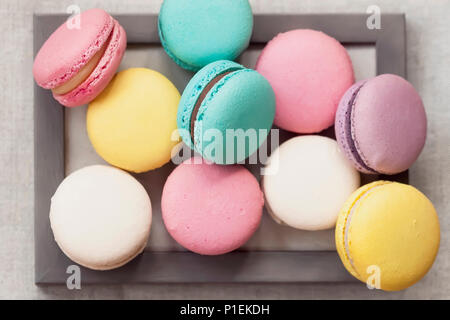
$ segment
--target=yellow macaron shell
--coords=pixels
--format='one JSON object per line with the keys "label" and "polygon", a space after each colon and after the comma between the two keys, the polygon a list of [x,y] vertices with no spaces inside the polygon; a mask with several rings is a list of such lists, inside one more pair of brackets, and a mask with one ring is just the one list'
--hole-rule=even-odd
{"label": "yellow macaron shell", "polygon": [[168,79],[158,72],[144,68],[132,68],[120,72],[113,79],[105,90],[89,105],[87,113],[87,129],[90,141],[98,154],[107,162],[117,167],[137,173],[159,168],[170,160],[172,148],[179,142],[173,139],[173,134],[177,127],[176,120],[178,104],[180,99],[180,94],[176,88]]}
{"label": "yellow macaron shell", "polygon": [[336,249],[346,269],[355,277],[359,279],[359,276],[353,268],[348,257],[345,246],[345,231],[348,218],[351,210],[355,204],[368,190],[380,185],[390,182],[384,181],[375,181],[375,182],[368,184],[362,186],[352,193],[350,197],[347,199],[339,213],[337,220],[335,232]]}
{"label": "yellow macaron shell", "polygon": [[348,200],[341,211],[336,228],[336,243],[338,252],[347,270],[358,279],[364,282],[376,272],[379,272],[380,288],[387,291],[402,290],[414,284],[424,276],[433,264],[439,247],[440,233],[438,217],[432,203],[419,191],[411,186],[394,182],[379,181],[360,187]]}

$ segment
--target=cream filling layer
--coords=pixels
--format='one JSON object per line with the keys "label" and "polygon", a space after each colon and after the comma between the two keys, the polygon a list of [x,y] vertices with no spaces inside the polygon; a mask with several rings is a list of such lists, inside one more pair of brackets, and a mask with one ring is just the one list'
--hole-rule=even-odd
{"label": "cream filling layer", "polygon": [[383,184],[374,187],[366,191],[353,205],[347,218],[345,226],[344,238],[345,250],[347,256],[352,267],[354,272],[357,274],[359,274],[356,269],[351,255],[350,254],[349,245],[348,232],[350,225],[355,209],[363,199],[364,199],[376,189],[384,185],[385,184]]}
{"label": "cream filling layer", "polygon": [[96,67],[100,61],[104,54],[108,46],[109,41],[106,41],[99,51],[88,61],[88,63],[79,70],[78,73],[69,80],[63,84],[55,88],[51,89],[54,94],[59,95],[63,95],[69,93],[80,85],[89,77]]}

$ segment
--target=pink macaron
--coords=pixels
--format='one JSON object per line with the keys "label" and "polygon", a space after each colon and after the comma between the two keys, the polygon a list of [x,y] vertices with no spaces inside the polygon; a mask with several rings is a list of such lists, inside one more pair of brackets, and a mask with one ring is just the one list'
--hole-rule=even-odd
{"label": "pink macaron", "polygon": [[33,67],[33,73],[36,83],[43,88],[52,90],[54,98],[63,105],[69,107],[79,106],[88,103],[101,93],[113,77],[120,63],[126,48],[126,33],[116,20],[103,10],[99,9],[91,9],[84,12],[61,25],[47,40],[36,55]]}
{"label": "pink macaron", "polygon": [[354,73],[351,60],[345,48],[335,39],[319,31],[304,29],[299,29],[286,32],[278,35],[266,45],[258,59],[255,69],[266,78],[274,89],[276,100],[276,110],[274,123],[280,128],[297,133],[317,133],[333,125],[336,111],[340,99],[345,92],[354,82]]}
{"label": "pink macaron", "polygon": [[168,178],[163,189],[161,206],[163,219],[166,227],[171,236],[181,245],[191,251],[205,255],[219,255],[235,250],[244,244],[252,235],[260,224],[264,202],[263,194],[255,177],[244,167],[237,165],[223,166],[207,163],[201,158],[195,157],[185,161],[174,170]]}

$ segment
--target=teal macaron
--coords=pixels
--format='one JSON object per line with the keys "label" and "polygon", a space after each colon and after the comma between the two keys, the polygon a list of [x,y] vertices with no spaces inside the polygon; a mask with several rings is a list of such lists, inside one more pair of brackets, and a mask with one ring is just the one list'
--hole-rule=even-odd
{"label": "teal macaron", "polygon": [[275,94],[270,84],[264,77],[254,70],[245,67],[232,61],[220,60],[207,65],[194,75],[182,94],[177,115],[177,124],[180,135],[185,143],[192,149],[199,153],[203,158],[218,164],[230,164],[241,163],[256,151],[265,140],[272,126],[275,113]]}
{"label": "teal macaron", "polygon": [[158,27],[161,43],[168,55],[181,67],[193,71],[197,71],[209,63],[220,60],[235,60],[247,47],[251,37],[253,26],[253,17],[251,7],[247,0],[166,0],[162,4],[159,15]]}

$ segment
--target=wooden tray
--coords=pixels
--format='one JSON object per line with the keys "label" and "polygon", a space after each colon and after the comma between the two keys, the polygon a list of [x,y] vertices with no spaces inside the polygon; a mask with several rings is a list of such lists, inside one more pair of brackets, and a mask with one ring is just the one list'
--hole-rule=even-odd
{"label": "wooden tray", "polygon": [[[330,247],[319,246],[320,250],[308,249],[297,250],[277,244],[276,249],[272,250],[252,246],[221,256],[202,256],[185,251],[175,246],[173,250],[156,250],[150,246],[137,258],[121,268],[110,271],[94,271],[81,267],[81,280],[83,284],[144,283],[247,282],[259,283],[272,282],[342,282],[354,281],[342,265],[335,250]],[[54,241],[48,218],[51,197],[66,174],[73,170],[71,158],[75,152],[65,135],[86,135],[82,130],[69,129],[68,117],[84,111],[80,109],[65,109],[53,99],[49,90],[44,90],[35,85],[34,91],[35,147],[35,283],[40,284],[65,284],[68,276],[66,272],[68,266],[75,264],[64,255]],[[323,31],[346,45],[375,46],[376,74],[391,73],[405,77],[405,19],[403,14],[386,14],[381,17],[381,30],[371,30],[366,27],[367,14],[318,14],[314,15],[255,15],[250,50],[261,47],[278,33],[297,28],[309,28]],[[157,15],[126,14],[114,16],[126,30],[130,51],[137,46],[160,47],[157,29]],[[160,192],[164,181],[175,165],[169,164],[148,174],[135,175],[151,193],[154,219],[151,233],[163,233],[160,215]],[[44,15],[34,15],[34,47],[35,55],[48,36],[68,17],[64,15]],[[152,63],[174,82],[181,92],[192,74],[176,66],[160,50],[161,58],[152,59]],[[363,183],[382,178],[408,183],[408,171],[398,175],[389,177],[362,177]],[[239,61],[245,64],[250,65],[255,58],[244,54]],[[280,131],[281,142],[294,134]],[[145,66],[134,63],[129,58],[127,67]],[[333,136],[333,129],[328,129],[322,135]],[[258,178],[258,167],[249,167]],[[85,158],[86,165],[92,164],[90,158]],[[90,148],[89,144],[81,138],[82,144],[86,143],[86,148]],[[332,230],[327,237],[331,239]],[[280,225],[280,234],[284,231]]]}

